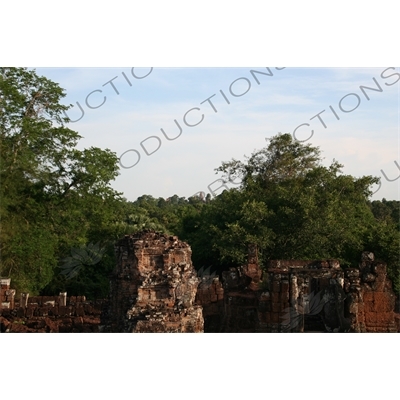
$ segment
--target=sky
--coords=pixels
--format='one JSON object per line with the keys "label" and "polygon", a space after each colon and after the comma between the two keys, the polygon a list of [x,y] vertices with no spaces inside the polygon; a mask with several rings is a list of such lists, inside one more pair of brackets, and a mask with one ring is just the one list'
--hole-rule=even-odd
{"label": "sky", "polygon": [[335,159],[344,165],[343,173],[355,176],[371,175],[381,177],[381,184],[371,188],[375,193],[371,199],[399,200],[398,179],[400,175],[399,139],[399,102],[400,68],[390,67],[358,68],[296,68],[292,67],[190,68],[123,67],[117,68],[35,68],[38,73],[58,83],[67,92],[63,103],[74,105],[67,113],[72,122],[68,125],[82,136],[78,148],[86,148],[92,146],[111,149],[120,159],[120,174],[111,185],[131,202],[143,194],[167,198],[175,194],[187,198],[200,192],[217,196],[225,188],[238,187],[229,181],[224,187],[214,169],[233,158],[243,160],[254,152],[268,145],[268,138],[281,133],[291,133],[295,139],[320,148],[324,164],[328,165]]}

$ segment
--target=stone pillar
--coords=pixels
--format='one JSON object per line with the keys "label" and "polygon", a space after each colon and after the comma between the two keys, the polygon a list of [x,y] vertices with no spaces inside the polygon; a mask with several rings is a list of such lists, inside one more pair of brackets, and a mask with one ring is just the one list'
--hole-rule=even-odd
{"label": "stone pillar", "polygon": [[4,291],[9,289],[10,288],[10,284],[11,280],[10,278],[0,278],[0,290]]}
{"label": "stone pillar", "polygon": [[349,318],[351,326],[351,330],[358,333],[365,332],[365,322],[364,307],[360,307],[360,305],[363,306],[363,295],[361,291],[360,280],[360,270],[357,268],[349,268],[345,270],[345,277],[344,288],[347,295],[346,302],[346,306],[347,314]]}
{"label": "stone pillar", "polygon": [[[109,307],[103,313],[104,328],[105,332],[144,332],[148,333],[157,332],[204,332],[204,321],[202,313],[202,307],[194,304],[198,285],[200,281],[191,262],[191,247],[186,243],[182,242],[175,236],[168,236],[152,231],[143,231],[134,235],[126,236],[117,243],[116,250],[117,265],[112,278],[112,282]],[[217,303],[218,295],[213,290],[208,292],[210,302]],[[210,288],[215,289],[211,284]]]}
{"label": "stone pillar", "polygon": [[15,297],[16,291],[13,289],[11,289],[6,292],[7,298],[10,304],[10,309],[13,310],[15,306]]}
{"label": "stone pillar", "polygon": [[25,308],[23,309],[27,308],[28,303],[29,293],[21,293],[20,302],[20,308]]}
{"label": "stone pillar", "polygon": [[59,295],[59,306],[66,306],[67,300],[67,292],[60,292]]}
{"label": "stone pillar", "polygon": [[8,302],[0,302],[0,311],[3,307],[3,309],[10,309],[10,303]]}
{"label": "stone pillar", "polygon": [[[387,277],[387,268],[386,263],[375,260],[374,254],[370,252],[363,252],[359,266],[360,271],[358,281],[358,298],[357,317],[357,321],[360,326],[360,331],[373,332],[396,332],[397,330],[394,314],[395,304],[395,295],[392,289],[392,283]],[[351,308],[352,304],[350,303],[349,307],[352,312],[354,307]],[[349,286],[351,291],[352,285]]]}
{"label": "stone pillar", "polygon": [[[6,292],[9,290],[10,284],[11,279],[7,278],[0,278],[0,308],[2,305],[2,303],[6,303],[7,301],[7,297]],[[2,307],[5,308],[5,305]]]}
{"label": "stone pillar", "polygon": [[297,281],[297,276],[294,274],[292,274],[290,278],[290,304],[297,312],[297,304],[299,295],[299,291]]}
{"label": "stone pillar", "polygon": [[305,295],[308,299],[308,295],[310,294],[310,276],[306,275],[304,277],[303,289],[304,297]]}
{"label": "stone pillar", "polygon": [[251,281],[248,286],[248,288],[254,291],[259,291],[259,284],[262,276],[262,272],[259,266],[258,259],[258,250],[257,245],[251,244],[248,247],[248,258],[247,265],[243,266],[243,270],[244,274],[250,277]]}

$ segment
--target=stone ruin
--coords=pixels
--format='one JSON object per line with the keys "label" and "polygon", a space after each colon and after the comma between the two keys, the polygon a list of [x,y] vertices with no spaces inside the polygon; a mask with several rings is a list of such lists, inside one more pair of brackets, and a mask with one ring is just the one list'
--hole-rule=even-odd
{"label": "stone ruin", "polygon": [[203,332],[204,324],[201,306],[194,304],[197,288],[200,281],[191,261],[191,249],[189,245],[178,240],[177,236],[169,236],[150,231],[145,231],[134,235],[126,236],[115,245],[117,265],[111,278],[110,297],[110,305],[102,317],[103,331],[108,332]]}
{"label": "stone ruin", "polygon": [[392,289],[392,283],[387,277],[386,263],[375,260],[372,253],[364,251],[358,268],[341,268],[338,260],[303,261],[295,260],[270,260],[262,271],[259,264],[257,246],[249,246],[248,260],[245,265],[222,272],[222,276],[198,276],[191,262],[191,247],[174,236],[169,236],[150,231],[145,231],[134,235],[126,236],[115,245],[117,264],[111,278],[109,299],[98,302],[87,302],[83,295],[67,297],[66,293],[51,297],[47,296],[31,297],[21,292],[19,302],[15,297],[15,290],[10,289],[10,279],[0,278],[0,323],[2,332],[237,332],[245,333],[256,332],[400,332],[400,314],[394,312],[396,297]]}
{"label": "stone ruin", "polygon": [[392,283],[387,277],[387,265],[383,262],[374,260],[374,254],[369,252],[363,252],[361,261],[358,268],[350,268],[345,270],[345,275],[344,290],[347,295],[345,302],[345,308],[350,320],[352,330],[356,332],[395,332],[399,330],[399,315],[394,313],[395,307],[396,297],[392,289]]}
{"label": "stone ruin", "polygon": [[149,231],[126,237],[116,244],[117,266],[111,280],[110,304],[102,319],[104,332],[267,332],[398,332],[394,310],[395,297],[386,274],[386,263],[375,261],[372,253],[364,252],[359,267],[342,269],[338,260],[303,261],[293,260],[270,260],[264,272],[260,269],[257,246],[249,246],[248,261],[245,265],[222,272],[222,276],[206,276],[198,277],[192,265],[190,247],[175,236],[168,236]]}
{"label": "stone ruin", "polygon": [[395,296],[386,272],[386,263],[375,261],[373,253],[364,252],[359,267],[342,269],[338,260],[307,261],[289,260],[269,260],[264,277],[259,267],[256,246],[249,246],[248,264],[222,273],[222,285],[218,276],[210,280],[206,278],[200,283],[196,299],[197,304],[202,305],[205,322],[205,332],[398,332],[400,327],[399,315],[394,313],[395,303]]}
{"label": "stone ruin", "polygon": [[16,293],[15,289],[10,288],[11,282],[11,278],[0,278],[0,332],[23,333],[32,333],[36,332],[49,333],[94,333],[99,332],[100,316],[106,300],[87,301],[85,296],[67,296],[67,292],[62,292],[57,296],[30,296],[29,293],[20,293],[19,298],[15,298]]}

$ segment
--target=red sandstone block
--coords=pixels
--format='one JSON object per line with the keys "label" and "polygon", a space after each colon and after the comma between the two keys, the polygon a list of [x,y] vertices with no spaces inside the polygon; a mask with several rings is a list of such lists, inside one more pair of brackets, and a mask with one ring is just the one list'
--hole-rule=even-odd
{"label": "red sandstone block", "polygon": [[379,313],[382,312],[389,312],[394,310],[394,308],[392,305],[391,299],[390,298],[386,298],[386,299],[374,302],[373,312],[374,311]]}
{"label": "red sandstone block", "polygon": [[279,303],[281,304],[280,311],[282,312],[286,312],[287,309],[289,309],[289,302],[281,302],[283,303]]}
{"label": "red sandstone block", "polygon": [[371,312],[375,312],[374,305],[375,304],[371,301],[367,301],[369,302],[364,302],[364,311],[368,313]]}
{"label": "red sandstone block", "polygon": [[8,317],[11,313],[12,310],[10,309],[1,309],[1,313],[0,318],[1,320],[1,316],[6,317]]}
{"label": "red sandstone block", "polygon": [[69,306],[60,306],[59,309],[59,315],[62,316],[70,316],[72,312],[72,308]]}
{"label": "red sandstone block", "polygon": [[29,307],[31,308],[27,308],[25,314],[26,317],[28,318],[32,318],[34,315],[36,308]]}
{"label": "red sandstone block", "polygon": [[79,327],[81,327],[83,324],[83,318],[79,316],[80,317],[75,317],[73,320],[73,325]]}
{"label": "red sandstone block", "polygon": [[272,291],[278,293],[280,292],[280,282],[278,281],[273,281],[272,286]]}
{"label": "red sandstone block", "polygon": [[280,302],[288,302],[289,300],[289,292],[281,292],[280,295]]}
{"label": "red sandstone block", "polygon": [[219,300],[223,300],[224,299],[224,295],[222,293],[221,295],[217,295],[217,299]]}
{"label": "red sandstone block", "polygon": [[373,266],[373,272],[378,275],[386,274],[387,271],[386,264],[380,263],[378,264]]}
{"label": "red sandstone block", "polygon": [[365,313],[363,312],[361,312],[357,314],[357,321],[365,321]]}
{"label": "red sandstone block", "polygon": [[386,292],[375,292],[374,294],[373,292],[374,301],[375,303],[384,301],[382,302],[389,301],[387,300],[391,298],[390,293]]}
{"label": "red sandstone block", "polygon": [[84,312],[87,314],[91,314],[93,312],[93,308],[91,304],[84,304]]}
{"label": "red sandstone block", "polygon": [[48,315],[48,311],[47,307],[38,307],[36,311],[36,315],[41,317],[46,316]]}
{"label": "red sandstone block", "polygon": [[48,311],[47,315],[50,317],[53,317],[55,315],[54,312],[54,308],[56,307],[50,307],[49,309],[48,307]]}
{"label": "red sandstone block", "polygon": [[366,325],[368,325],[375,324],[377,321],[377,313],[373,312],[365,312],[365,321]]}
{"label": "red sandstone block", "polygon": [[72,319],[70,318],[63,318],[62,321],[63,324],[66,325],[71,325],[72,323]]}
{"label": "red sandstone block", "polygon": [[275,303],[279,303],[280,301],[280,293],[274,293],[274,291],[271,295],[272,302]]}
{"label": "red sandstone block", "polygon": [[76,316],[79,317],[83,317],[85,314],[84,307],[80,306],[77,306],[75,312]]}
{"label": "red sandstone block", "polygon": [[274,323],[279,323],[280,321],[280,314],[277,312],[272,312],[271,315],[271,322]]}
{"label": "red sandstone block", "polygon": [[364,292],[363,294],[363,298],[364,302],[373,302],[374,300],[374,292],[370,291],[368,292]]}
{"label": "red sandstone block", "polygon": [[378,275],[375,280],[375,282],[385,282],[386,280],[386,275]]}
{"label": "red sandstone block", "polygon": [[282,281],[281,284],[281,290],[282,292],[286,292],[289,293],[289,282],[287,281]]}
{"label": "red sandstone block", "polygon": [[258,312],[258,318],[260,323],[267,323],[267,313],[263,312]]}
{"label": "red sandstone block", "polygon": [[382,301],[378,303],[374,303],[374,309],[373,311],[377,313],[381,313],[386,312],[387,308],[388,308],[386,303]]}
{"label": "red sandstone block", "polygon": [[377,281],[373,282],[372,287],[375,292],[383,292],[385,287],[385,281],[381,281],[375,280]]}
{"label": "red sandstone block", "polygon": [[272,312],[277,313],[279,313],[281,310],[281,304],[279,303],[274,303],[273,301],[272,306]]}
{"label": "red sandstone block", "polygon": [[271,313],[269,312],[267,312],[262,314],[266,315],[265,316],[265,321],[266,323],[270,323],[271,321]]}
{"label": "red sandstone block", "polygon": [[51,296],[41,296],[41,300],[43,304],[47,301],[53,300],[51,298]]}
{"label": "red sandstone block", "polygon": [[394,322],[394,313],[392,312],[378,312],[380,313],[376,313],[376,321],[378,324],[389,325],[389,324]]}

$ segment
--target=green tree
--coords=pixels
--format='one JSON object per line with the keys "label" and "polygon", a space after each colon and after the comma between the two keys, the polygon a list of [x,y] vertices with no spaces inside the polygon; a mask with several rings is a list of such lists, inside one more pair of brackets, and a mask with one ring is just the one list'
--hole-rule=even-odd
{"label": "green tree", "polygon": [[199,265],[216,264],[227,266],[243,263],[247,254],[247,242],[257,243],[260,249],[262,260],[273,259],[306,259],[339,258],[343,266],[357,265],[362,251],[369,250],[377,253],[380,258],[389,262],[389,271],[392,277],[396,274],[397,268],[394,262],[394,254],[398,251],[399,239],[392,225],[383,224],[374,217],[370,205],[371,186],[380,180],[371,176],[357,178],[342,173],[342,165],[335,161],[328,166],[323,166],[319,148],[297,142],[288,133],[273,137],[268,147],[254,153],[244,162],[236,160],[225,162],[216,170],[227,180],[237,176],[243,179],[239,189],[227,190],[203,207],[200,215],[187,216],[183,224],[186,228],[185,237],[192,246],[194,258]]}
{"label": "green tree", "polygon": [[372,201],[370,204],[371,209],[376,219],[384,223],[389,224],[394,223],[400,232],[400,201],[390,200],[389,201],[384,198],[383,197],[382,201],[378,200]]}
{"label": "green tree", "polygon": [[68,119],[63,112],[70,108],[60,103],[65,94],[59,85],[24,68],[0,68],[0,149],[1,155],[0,178],[0,214],[1,220],[0,249],[1,253],[0,274],[10,276],[18,289],[36,293],[51,281],[59,259],[68,254],[71,247],[83,245],[111,232],[105,227],[115,220],[115,206],[120,196],[109,185],[118,173],[117,155],[113,152],[93,147],[81,151],[76,148],[80,135],[67,127]]}

